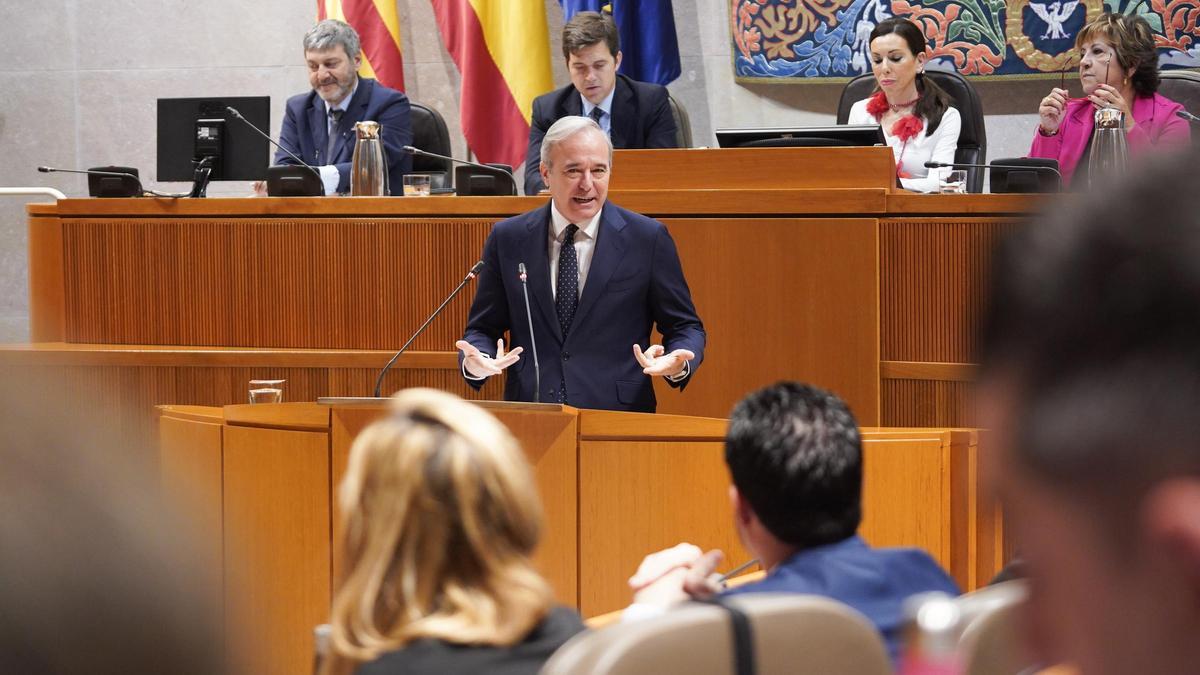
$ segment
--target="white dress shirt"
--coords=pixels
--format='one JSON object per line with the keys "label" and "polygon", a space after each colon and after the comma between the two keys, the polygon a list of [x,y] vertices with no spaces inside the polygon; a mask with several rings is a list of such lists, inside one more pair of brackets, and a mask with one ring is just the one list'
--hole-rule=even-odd
{"label": "white dress shirt", "polygon": [[[579,281],[578,287],[581,298],[586,281],[587,275],[594,252],[598,231],[598,225],[601,214],[600,210],[590,220],[580,223],[575,223],[579,229],[575,234],[574,243],[578,263]],[[555,204],[551,200],[551,221],[548,233],[549,268],[552,291],[556,300],[558,263],[566,229],[571,222],[560,213]]]}
{"label": "white dress shirt", "polygon": [[[940,174],[938,169],[932,172],[923,165],[927,161],[953,163],[961,127],[961,116],[954,107],[948,107],[943,114],[942,120],[932,136],[928,136],[925,128],[916,136],[909,140],[906,149],[900,138],[891,135],[888,127],[884,126],[883,130],[886,143],[892,148],[894,156],[900,163],[900,169],[910,177],[901,179],[901,184],[905,189],[923,192],[938,192]],[[880,123],[867,110],[868,99],[863,99],[853,104],[847,120],[848,125],[874,125]]]}

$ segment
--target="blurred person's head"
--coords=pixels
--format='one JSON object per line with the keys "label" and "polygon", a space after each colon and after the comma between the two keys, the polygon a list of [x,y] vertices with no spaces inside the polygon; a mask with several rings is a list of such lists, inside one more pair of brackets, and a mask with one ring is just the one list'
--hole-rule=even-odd
{"label": "blurred person's head", "polygon": [[1002,247],[995,262],[984,351],[983,423],[995,431],[987,469],[1006,507],[1006,521],[1026,562],[1032,591],[1029,609],[1034,641],[1048,660],[1075,662],[1085,673],[1186,672],[1200,664],[1200,491],[1200,441],[1194,426],[1200,410],[1200,213],[1192,203],[1196,180],[1186,158],[1136,173],[1120,188],[1093,194],[1019,232]]}
{"label": "blurred person's head", "polygon": [[348,572],[335,597],[332,612],[332,664],[370,660],[419,639],[430,638],[459,644],[509,646],[518,642],[544,617],[552,603],[552,591],[529,560],[540,538],[541,508],[531,469],[518,444],[505,427],[484,409],[447,393],[429,389],[410,389],[395,395],[389,415],[367,426],[355,440],[338,494],[343,523],[342,551]]}
{"label": "blurred person's head", "polygon": [[1134,15],[1104,13],[1083,27],[1076,37],[1076,47],[1080,56],[1079,72],[1084,94],[1089,95],[1101,84],[1108,84],[1121,91],[1130,86],[1138,95],[1148,96],[1156,92],[1160,81],[1158,69],[1158,56],[1153,30],[1144,18]]}
{"label": "blurred person's head", "polygon": [[622,57],[619,47],[619,33],[614,21],[608,14],[588,11],[575,14],[564,26],[562,36],[562,50],[572,82],[577,91],[593,105],[601,103],[613,90]]}
{"label": "blurred person's head", "polygon": [[57,378],[49,368],[32,380],[7,377],[0,383],[0,528],[0,671],[25,675],[167,673],[206,675],[228,671],[220,635],[219,601],[221,593],[195,553],[194,526],[171,516],[173,509],[160,499],[160,475],[138,461],[147,450],[126,438],[112,438],[103,432],[105,424],[93,416],[114,414],[112,404],[77,405],[86,397],[75,392],[69,405],[61,395],[79,384]]}
{"label": "blurred person's head", "polygon": [[861,521],[862,447],[856,420],[844,402],[830,392],[797,382],[782,382],[749,394],[736,405],[731,415],[725,443],[725,456],[733,484],[730,491],[738,531],[746,546],[768,565],[797,550],[834,543],[854,535]]}
{"label": "blurred person's head", "polygon": [[361,45],[359,36],[349,24],[333,19],[328,19],[319,22],[308,31],[303,39],[305,60],[308,68],[310,84],[320,97],[331,105],[336,105],[346,98],[354,88],[357,81],[357,71],[361,64]]}

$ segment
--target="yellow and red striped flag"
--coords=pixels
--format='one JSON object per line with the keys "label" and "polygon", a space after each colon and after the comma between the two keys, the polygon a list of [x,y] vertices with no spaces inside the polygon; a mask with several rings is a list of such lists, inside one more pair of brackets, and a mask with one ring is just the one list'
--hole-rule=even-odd
{"label": "yellow and red striped flag", "polygon": [[359,72],[361,76],[376,79],[386,86],[404,92],[404,79],[399,22],[396,0],[317,0],[317,20],[338,19],[351,25],[360,35],[363,57]]}
{"label": "yellow and red striped flag", "polygon": [[528,141],[533,99],[553,88],[549,49],[549,39],[544,0],[431,0],[443,39],[462,76],[461,97],[461,124],[469,146],[480,161],[508,164],[515,167],[523,161]]}

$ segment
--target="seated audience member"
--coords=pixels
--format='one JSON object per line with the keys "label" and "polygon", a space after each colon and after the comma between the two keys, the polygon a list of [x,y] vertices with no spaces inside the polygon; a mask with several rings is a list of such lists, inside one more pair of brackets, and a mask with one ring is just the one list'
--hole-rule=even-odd
{"label": "seated audience member", "polygon": [[1076,36],[1076,47],[1080,53],[1079,75],[1084,97],[1069,100],[1067,89],[1055,88],[1041,101],[1038,110],[1040,121],[1029,153],[1031,157],[1057,159],[1066,184],[1086,186],[1086,173],[1097,108],[1113,107],[1124,113],[1130,155],[1141,154],[1154,147],[1184,147],[1190,138],[1189,123],[1176,115],[1183,107],[1156,92],[1159,85],[1158,59],[1153,32],[1146,20],[1139,16],[1106,13],[1086,25]]}
{"label": "seated audience member", "polygon": [[1177,157],[1131,174],[1122,186],[1090,196],[1020,232],[1000,249],[994,269],[984,343],[980,418],[993,431],[985,471],[1005,506],[1005,526],[1020,549],[1031,592],[1028,615],[1034,645],[1043,661],[1072,663],[1086,675],[1196,672],[1200,659],[1200,448],[1196,425],[1200,401],[1200,216],[1193,203],[1198,183],[1191,157]]}
{"label": "seated audience member", "polygon": [[918,26],[904,18],[889,18],[879,23],[871,33],[869,45],[873,72],[879,88],[870,98],[856,102],[849,113],[848,125],[881,124],[887,144],[892,148],[896,158],[898,176],[904,188],[922,192],[936,192],[939,188],[939,171],[930,172],[924,165],[926,161],[953,162],[961,128],[961,118],[958,111],[951,106],[951,97],[923,73],[927,57],[925,37]]}
{"label": "seated audience member", "polygon": [[[847,406],[833,394],[801,383],[780,383],[750,394],[733,409],[727,434],[725,455],[732,479],[730,498],[739,538],[767,571],[765,579],[724,592],[728,594],[763,592],[787,592],[825,596],[844,603],[864,614],[882,632],[893,660],[897,657],[904,619],[902,602],[912,594],[934,590],[957,594],[957,586],[927,553],[914,549],[874,549],[855,534],[861,520],[862,450],[857,423]],[[702,554],[695,546],[685,544],[648,556],[630,582],[635,591],[634,602],[625,612],[626,619],[658,613],[667,605],[693,597],[704,598],[721,591],[710,579],[722,556],[720,550]]]}
{"label": "seated audience member", "polygon": [[[409,102],[405,94],[384,86],[375,80],[358,76],[357,71],[361,63],[360,39],[354,29],[344,22],[329,19],[317,23],[304,37],[304,51],[312,91],[292,97],[287,102],[280,137],[280,145],[320,171],[326,194],[347,193],[351,190],[350,178],[354,148],[356,144],[355,123],[362,121],[377,121],[382,127],[381,138],[388,166],[388,190],[393,195],[403,195],[402,176],[411,170],[412,157],[401,149],[413,141]],[[296,165],[296,161],[280,149],[275,156],[275,164]]]}
{"label": "seated audience member", "polygon": [[435,672],[533,674],[558,647],[583,628],[575,611],[554,604],[551,588],[529,560],[540,536],[541,510],[531,469],[519,446],[504,426],[486,411],[445,392],[415,388],[395,395],[390,415],[366,427],[354,441],[339,495],[346,574],[332,604],[332,652],[324,673],[348,672],[353,665],[361,675]]}
{"label": "seated audience member", "polygon": [[618,30],[610,15],[593,12],[579,12],[563,26],[562,47],[572,84],[536,98],[533,103],[530,136],[525,165],[525,194],[532,195],[546,188],[539,170],[542,139],[555,121],[568,116],[586,116],[596,120],[617,149],[677,148],[675,121],[668,102],[668,89],[658,84],[638,82],[616,72],[621,62]]}

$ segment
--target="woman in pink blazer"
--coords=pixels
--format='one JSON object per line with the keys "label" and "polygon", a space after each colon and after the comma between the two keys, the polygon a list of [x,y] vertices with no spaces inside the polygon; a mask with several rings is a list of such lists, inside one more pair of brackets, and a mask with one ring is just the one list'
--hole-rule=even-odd
{"label": "woman in pink blazer", "polygon": [[1115,107],[1124,113],[1129,151],[1135,157],[1152,148],[1186,147],[1190,139],[1189,123],[1176,115],[1182,106],[1156,93],[1159,83],[1157,60],[1152,31],[1146,21],[1140,17],[1106,13],[1084,27],[1075,40],[1081,55],[1079,69],[1084,98],[1069,99],[1066,89],[1054,88],[1041,102],[1039,108],[1040,123],[1029,156],[1057,159],[1065,181],[1069,185],[1084,178],[1096,110],[1103,107]]}

